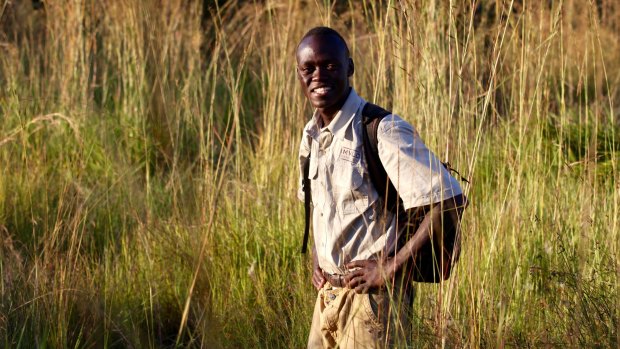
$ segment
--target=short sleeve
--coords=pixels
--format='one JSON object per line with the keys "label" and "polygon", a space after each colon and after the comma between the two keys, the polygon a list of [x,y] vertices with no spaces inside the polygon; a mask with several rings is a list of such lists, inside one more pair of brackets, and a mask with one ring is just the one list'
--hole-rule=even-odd
{"label": "short sleeve", "polygon": [[388,115],[381,121],[377,132],[379,157],[389,177],[402,198],[405,209],[432,204],[463,193],[457,180],[451,176],[434,154],[425,145],[412,125],[395,115]]}

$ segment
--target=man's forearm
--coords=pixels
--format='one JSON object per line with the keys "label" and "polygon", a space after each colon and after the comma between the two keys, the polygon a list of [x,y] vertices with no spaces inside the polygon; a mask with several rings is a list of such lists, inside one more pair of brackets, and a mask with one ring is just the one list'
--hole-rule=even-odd
{"label": "man's forearm", "polygon": [[416,256],[420,250],[431,238],[431,223],[432,219],[431,215],[439,209],[436,204],[426,215],[416,231],[410,239],[401,247],[393,258],[388,260],[388,263],[386,273],[388,278],[394,277],[398,271],[400,271],[407,261]]}
{"label": "man's forearm", "polygon": [[386,272],[388,277],[393,277],[396,273],[402,269],[406,262],[415,257],[423,246],[427,244],[434,234],[442,229],[442,215],[447,211],[456,209],[459,200],[455,200],[455,198],[451,198],[438,203],[434,204],[426,214],[413,236],[400,248],[396,254],[388,263]]}

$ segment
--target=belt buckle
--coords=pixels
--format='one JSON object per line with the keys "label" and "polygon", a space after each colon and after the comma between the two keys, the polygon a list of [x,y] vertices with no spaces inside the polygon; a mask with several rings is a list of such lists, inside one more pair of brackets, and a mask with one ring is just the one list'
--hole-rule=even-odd
{"label": "belt buckle", "polygon": [[330,274],[330,276],[332,280],[335,285],[332,285],[341,288],[343,287],[343,278],[342,280],[343,275],[341,274]]}

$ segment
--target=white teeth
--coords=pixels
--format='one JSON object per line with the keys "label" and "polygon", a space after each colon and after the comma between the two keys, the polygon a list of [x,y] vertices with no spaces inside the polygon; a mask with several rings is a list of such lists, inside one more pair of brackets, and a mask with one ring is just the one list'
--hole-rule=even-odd
{"label": "white teeth", "polygon": [[319,87],[321,88],[317,88],[313,91],[318,94],[323,94],[327,93],[330,89],[329,87]]}

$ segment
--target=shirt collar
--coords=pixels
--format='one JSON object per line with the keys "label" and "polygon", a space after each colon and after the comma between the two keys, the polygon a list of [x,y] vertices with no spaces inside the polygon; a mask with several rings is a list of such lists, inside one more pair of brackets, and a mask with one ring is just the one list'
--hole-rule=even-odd
{"label": "shirt collar", "polygon": [[[326,128],[329,131],[336,137],[343,138],[345,137],[345,133],[351,123],[364,100],[360,97],[358,95],[352,87],[351,90],[344,104]],[[311,137],[316,138],[320,132],[320,126],[321,122],[319,113],[315,110],[312,118],[313,124],[308,130]]]}

